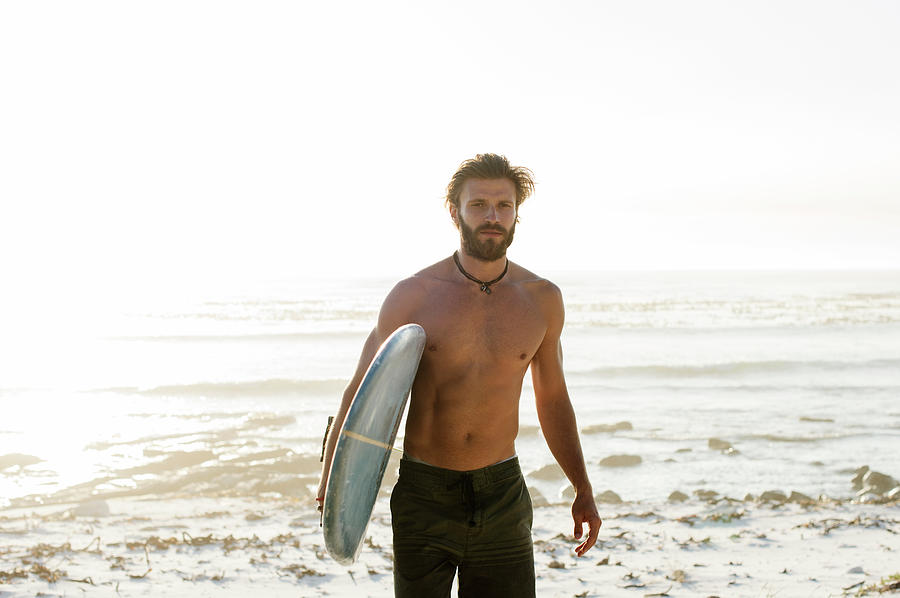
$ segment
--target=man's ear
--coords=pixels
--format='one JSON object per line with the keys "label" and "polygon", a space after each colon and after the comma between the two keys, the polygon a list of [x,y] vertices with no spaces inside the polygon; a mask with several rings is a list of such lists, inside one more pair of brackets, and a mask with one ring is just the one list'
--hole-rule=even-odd
{"label": "man's ear", "polygon": [[451,203],[449,206],[449,212],[452,220],[458,229],[459,228],[458,213],[458,209],[456,205]]}

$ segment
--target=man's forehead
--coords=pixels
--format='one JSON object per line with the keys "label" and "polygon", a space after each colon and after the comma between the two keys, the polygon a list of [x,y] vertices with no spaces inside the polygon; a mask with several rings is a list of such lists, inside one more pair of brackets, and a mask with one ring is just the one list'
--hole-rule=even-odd
{"label": "man's forehead", "polygon": [[470,178],[465,181],[462,190],[462,196],[468,199],[483,198],[503,198],[508,197],[515,198],[515,185],[509,178],[484,179]]}

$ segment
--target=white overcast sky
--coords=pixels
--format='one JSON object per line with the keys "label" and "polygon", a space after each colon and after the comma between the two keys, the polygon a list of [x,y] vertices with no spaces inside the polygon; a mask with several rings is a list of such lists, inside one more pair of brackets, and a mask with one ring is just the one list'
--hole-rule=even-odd
{"label": "white overcast sky", "polygon": [[791,1],[381,2],[178,2],[5,2],[0,5],[0,243],[6,279],[57,287],[256,276],[406,274],[450,254],[458,240],[442,203],[444,186],[460,161],[482,151],[501,153],[536,172],[538,193],[524,205],[511,258],[537,271],[631,269],[900,268],[900,1]]}

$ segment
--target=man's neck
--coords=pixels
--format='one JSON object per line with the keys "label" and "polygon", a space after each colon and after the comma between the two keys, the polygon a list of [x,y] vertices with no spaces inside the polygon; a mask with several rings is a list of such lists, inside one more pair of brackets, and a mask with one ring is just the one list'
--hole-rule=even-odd
{"label": "man's neck", "polygon": [[505,255],[494,261],[485,261],[479,260],[467,254],[460,248],[457,253],[462,268],[472,276],[482,281],[490,281],[500,276],[506,267],[507,263],[507,258]]}

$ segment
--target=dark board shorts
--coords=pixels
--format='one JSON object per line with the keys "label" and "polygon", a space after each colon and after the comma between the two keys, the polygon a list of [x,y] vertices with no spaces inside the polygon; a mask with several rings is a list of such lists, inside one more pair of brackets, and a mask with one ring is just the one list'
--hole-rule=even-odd
{"label": "dark board shorts", "polygon": [[394,567],[395,595],[399,598],[449,597],[454,575],[459,570],[459,597],[531,597],[535,596],[531,501],[517,458],[474,471],[464,472],[443,469],[403,459],[400,466],[400,475],[391,497],[392,524],[394,535]]}

